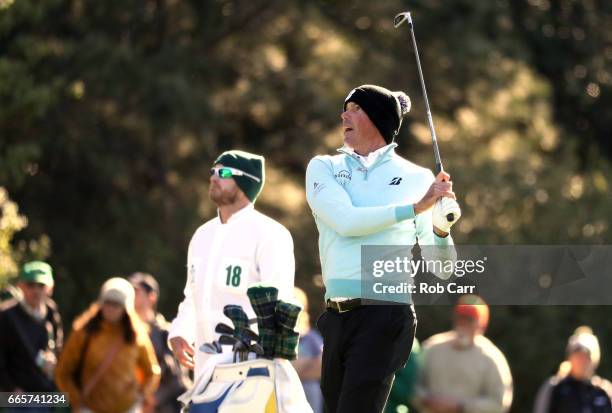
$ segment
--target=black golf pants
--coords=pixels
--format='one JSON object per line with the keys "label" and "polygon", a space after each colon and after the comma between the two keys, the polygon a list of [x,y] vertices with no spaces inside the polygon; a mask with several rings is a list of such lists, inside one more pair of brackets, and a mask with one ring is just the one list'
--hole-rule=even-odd
{"label": "black golf pants", "polygon": [[413,305],[367,305],[343,313],[339,313],[328,310],[319,318],[317,325],[324,338],[321,385],[326,413],[378,413],[383,411],[387,399],[393,382],[395,372],[404,366],[409,357],[416,328],[416,320]]}

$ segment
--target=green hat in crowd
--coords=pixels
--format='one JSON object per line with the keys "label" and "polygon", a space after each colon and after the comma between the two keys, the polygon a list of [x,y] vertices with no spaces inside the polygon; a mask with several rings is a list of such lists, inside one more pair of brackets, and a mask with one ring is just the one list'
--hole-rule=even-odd
{"label": "green hat in crowd", "polygon": [[252,176],[242,175],[234,175],[233,178],[238,186],[251,202],[255,202],[263,187],[265,179],[265,160],[262,156],[238,150],[231,150],[223,153],[215,160],[214,165],[221,164],[227,167],[236,169]]}
{"label": "green hat in crowd", "polygon": [[52,268],[50,265],[42,261],[32,261],[27,263],[23,266],[18,280],[25,282],[34,282],[46,285],[52,287],[54,283]]}

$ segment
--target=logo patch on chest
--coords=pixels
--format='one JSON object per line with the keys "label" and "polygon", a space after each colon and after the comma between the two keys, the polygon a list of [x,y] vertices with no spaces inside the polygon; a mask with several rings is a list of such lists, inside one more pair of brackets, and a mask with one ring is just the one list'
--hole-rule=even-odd
{"label": "logo patch on chest", "polygon": [[344,186],[350,182],[352,178],[352,174],[351,171],[347,170],[341,170],[335,174],[334,175],[334,176],[336,180],[340,185]]}
{"label": "logo patch on chest", "polygon": [[389,184],[390,185],[399,185],[401,183],[402,179],[402,177],[394,177]]}

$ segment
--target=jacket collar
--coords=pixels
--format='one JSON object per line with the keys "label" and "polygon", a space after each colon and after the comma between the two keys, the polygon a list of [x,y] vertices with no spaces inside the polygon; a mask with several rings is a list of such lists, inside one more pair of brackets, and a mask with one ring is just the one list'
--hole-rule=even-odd
{"label": "jacket collar", "polygon": [[344,146],[336,150],[350,157],[355,160],[363,166],[367,168],[372,168],[377,165],[386,161],[394,154],[394,150],[398,145],[394,142],[391,143],[376,150],[372,152],[367,156],[362,156],[358,154],[352,149]]}
{"label": "jacket collar", "polygon": [[[225,224],[228,224],[241,219],[242,217],[246,216],[253,211],[254,211],[254,204],[249,202],[246,206],[232,214]],[[223,224],[219,215],[219,211],[217,208],[217,217],[219,221],[219,224]]]}

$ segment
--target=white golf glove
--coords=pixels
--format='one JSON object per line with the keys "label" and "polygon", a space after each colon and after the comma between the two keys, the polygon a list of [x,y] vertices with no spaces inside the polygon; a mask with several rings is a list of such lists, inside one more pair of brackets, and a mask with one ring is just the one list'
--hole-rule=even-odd
{"label": "white golf glove", "polygon": [[[435,203],[432,214],[433,225],[442,231],[447,233],[450,232],[450,228],[457,222],[461,215],[461,210],[456,200],[448,197],[442,197]],[[453,214],[453,219],[449,222],[447,217],[449,214]]]}

